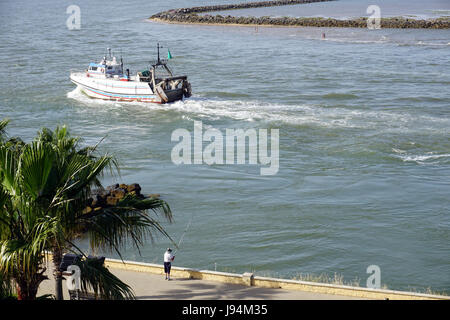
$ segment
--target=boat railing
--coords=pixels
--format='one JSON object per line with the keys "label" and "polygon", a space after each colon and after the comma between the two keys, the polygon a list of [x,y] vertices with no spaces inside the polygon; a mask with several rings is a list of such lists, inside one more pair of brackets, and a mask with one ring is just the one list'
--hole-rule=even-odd
{"label": "boat railing", "polygon": [[70,75],[83,75],[87,72],[86,71],[82,71],[75,69],[70,69]]}

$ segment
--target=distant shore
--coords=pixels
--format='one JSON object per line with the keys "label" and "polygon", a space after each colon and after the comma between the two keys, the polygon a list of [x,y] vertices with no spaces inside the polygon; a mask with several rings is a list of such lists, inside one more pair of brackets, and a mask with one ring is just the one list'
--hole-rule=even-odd
{"label": "distant shore", "polygon": [[[151,20],[172,23],[207,24],[211,25],[276,26],[307,27],[335,27],[358,28],[367,28],[367,17],[363,17],[343,20],[331,18],[309,17],[271,17],[267,16],[259,17],[238,17],[229,15],[225,16],[219,15],[198,15],[198,13],[241,9],[248,8],[264,7],[292,5],[318,2],[333,1],[335,0],[280,0],[276,1],[250,2],[246,3],[206,6],[174,9],[158,13],[150,17]],[[450,29],[450,17],[444,17],[433,19],[423,20],[399,17],[380,18],[380,28],[393,28],[408,29],[412,28],[425,29]]]}

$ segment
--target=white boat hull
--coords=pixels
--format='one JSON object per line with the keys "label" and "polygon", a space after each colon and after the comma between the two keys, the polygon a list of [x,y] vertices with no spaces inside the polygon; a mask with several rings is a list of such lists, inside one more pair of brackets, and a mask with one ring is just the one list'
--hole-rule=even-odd
{"label": "white boat hull", "polygon": [[107,78],[89,77],[83,72],[78,72],[76,73],[71,73],[70,80],[80,88],[82,92],[83,92],[90,97],[104,100],[123,101],[136,101],[156,103],[165,103],[183,99],[183,89],[168,90],[164,90],[165,96],[160,96],[162,94],[154,93],[150,87],[148,82],[128,81],[122,81],[115,79]]}

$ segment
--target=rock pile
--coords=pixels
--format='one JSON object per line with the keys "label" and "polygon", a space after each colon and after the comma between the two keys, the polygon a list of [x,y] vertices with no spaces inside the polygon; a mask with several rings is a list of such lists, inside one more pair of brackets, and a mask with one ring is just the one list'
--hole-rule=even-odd
{"label": "rock pile", "polygon": [[164,13],[174,15],[181,14],[179,15],[187,14],[217,11],[231,10],[252,8],[263,7],[278,6],[300,4],[309,3],[331,1],[335,0],[276,0],[274,1],[265,1],[251,2],[235,4],[214,5],[208,6],[202,6],[187,8],[172,9],[155,15],[151,17],[156,17]]}
{"label": "rock pile", "polygon": [[[150,19],[170,22],[187,23],[226,24],[251,25],[280,26],[338,27],[367,28],[367,17],[343,20],[328,18],[315,18],[299,17],[301,18],[285,17],[275,18],[266,16],[262,17],[238,17],[229,15],[225,16],[219,15],[198,15],[197,13],[238,9],[289,5],[318,2],[333,1],[335,0],[280,0],[276,1],[268,1],[206,6],[187,8],[174,9],[166,11],[153,15]],[[450,29],[450,18],[446,17],[427,20],[410,19],[401,17],[395,17],[391,18],[381,18],[381,28],[417,28],[440,29]]]}
{"label": "rock pile", "polygon": [[88,204],[83,212],[87,214],[93,212],[102,210],[103,208],[112,207],[116,206],[120,200],[121,200],[127,195],[133,195],[141,199],[152,198],[159,198],[160,194],[149,194],[148,196],[144,196],[141,192],[141,188],[139,184],[134,183],[129,185],[125,184],[116,184],[109,186],[104,189],[99,189],[92,192],[92,196],[88,200]]}

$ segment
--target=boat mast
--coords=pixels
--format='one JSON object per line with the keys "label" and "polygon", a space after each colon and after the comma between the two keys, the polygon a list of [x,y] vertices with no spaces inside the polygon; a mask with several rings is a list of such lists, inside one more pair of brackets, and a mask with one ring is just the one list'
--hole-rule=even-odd
{"label": "boat mast", "polygon": [[157,43],[157,55],[158,57],[157,64],[160,64],[161,63],[160,58],[160,53],[159,49],[160,49],[159,43]]}

